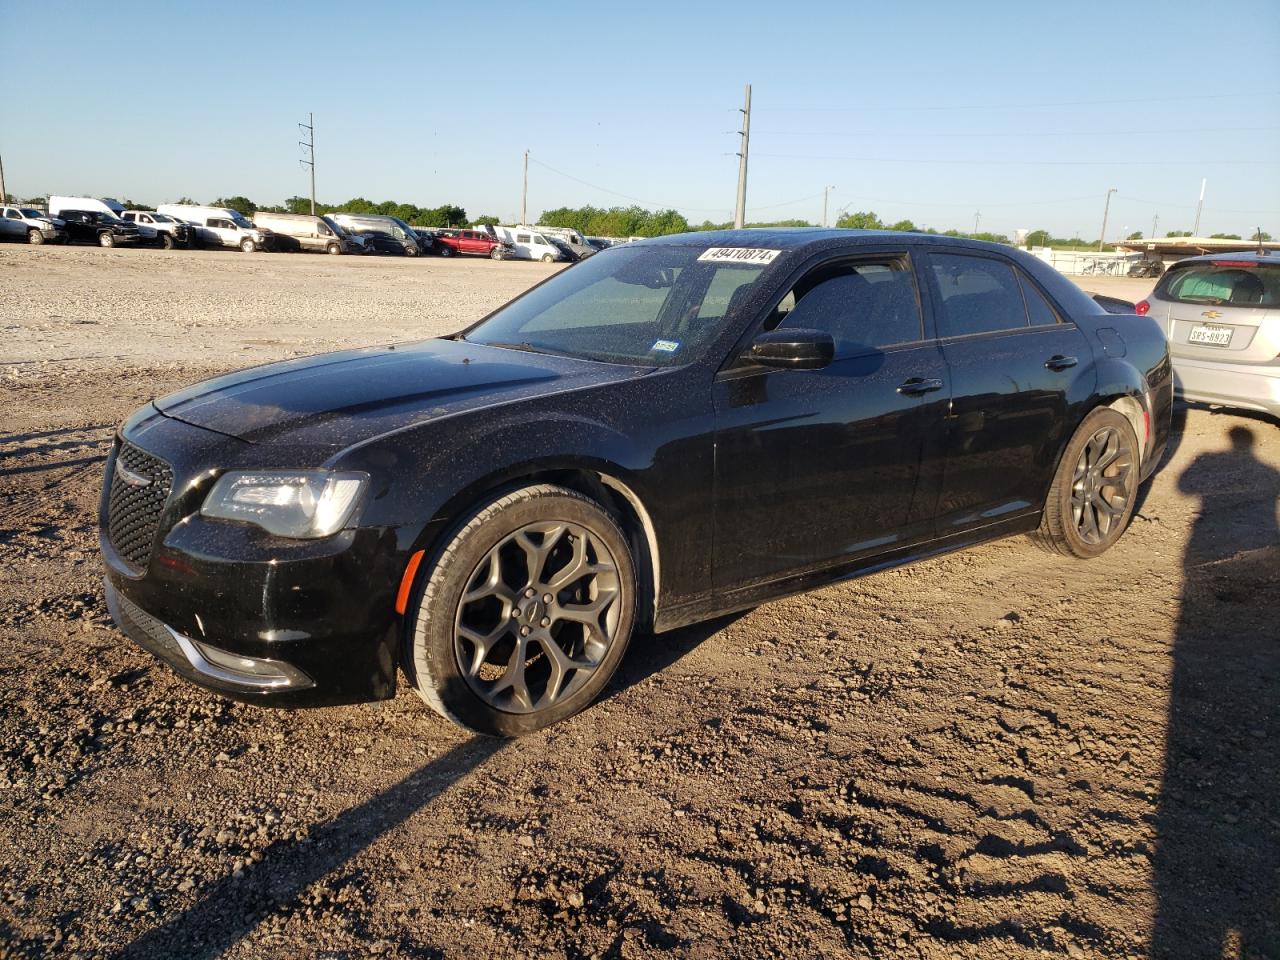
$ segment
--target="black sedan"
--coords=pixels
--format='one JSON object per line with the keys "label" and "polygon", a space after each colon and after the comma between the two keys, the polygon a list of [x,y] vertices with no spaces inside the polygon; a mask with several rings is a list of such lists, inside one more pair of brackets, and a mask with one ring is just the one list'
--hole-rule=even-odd
{"label": "black sedan", "polygon": [[1097,557],[1127,528],[1140,484],[1154,471],[1168,438],[1173,385],[1165,339],[1149,317],[1109,314],[1046,264],[1008,247],[932,236],[832,230],[750,231],[681,235],[615,247],[556,274],[469,329],[447,338],[291,360],[210,380],[141,407],[121,428],[107,466],[100,514],[108,603],[121,629],[189,679],[238,698],[275,705],[329,704],[392,697],[400,670],[430,707],[468,728],[505,736],[534,730],[584,709],[604,688],[633,636],[668,630],[853,575],[1007,535],[1029,533],[1047,548],[1075,558]]}
{"label": "black sedan", "polygon": [[354,231],[355,235],[364,240],[366,253],[405,255],[406,250],[403,242],[382,231]]}

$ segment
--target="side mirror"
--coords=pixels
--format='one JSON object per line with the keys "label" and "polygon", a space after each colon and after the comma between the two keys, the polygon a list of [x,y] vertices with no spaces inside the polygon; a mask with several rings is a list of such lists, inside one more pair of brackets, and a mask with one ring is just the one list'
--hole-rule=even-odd
{"label": "side mirror", "polygon": [[819,369],[830,365],[834,357],[834,341],[828,332],[810,329],[788,329],[784,328],[765,332],[756,337],[748,352],[751,359],[765,366],[788,369]]}

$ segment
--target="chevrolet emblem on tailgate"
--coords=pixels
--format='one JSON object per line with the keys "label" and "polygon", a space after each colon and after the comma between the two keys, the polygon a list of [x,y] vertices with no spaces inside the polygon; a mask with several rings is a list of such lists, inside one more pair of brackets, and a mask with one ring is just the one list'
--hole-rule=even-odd
{"label": "chevrolet emblem on tailgate", "polygon": [[1213,310],[1203,311],[1202,316],[1208,319],[1216,319],[1224,315],[1219,311]]}

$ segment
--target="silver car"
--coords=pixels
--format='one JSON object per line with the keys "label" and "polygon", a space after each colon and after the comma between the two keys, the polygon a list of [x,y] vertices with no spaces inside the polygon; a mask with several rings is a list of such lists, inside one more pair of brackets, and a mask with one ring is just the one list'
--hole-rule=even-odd
{"label": "silver car", "polygon": [[1169,342],[1175,381],[1175,395],[1185,399],[1264,412],[1280,419],[1280,253],[1257,252],[1209,255],[1180,260],[1166,271],[1148,299],[1137,304],[1137,313],[1148,314],[1159,322]]}

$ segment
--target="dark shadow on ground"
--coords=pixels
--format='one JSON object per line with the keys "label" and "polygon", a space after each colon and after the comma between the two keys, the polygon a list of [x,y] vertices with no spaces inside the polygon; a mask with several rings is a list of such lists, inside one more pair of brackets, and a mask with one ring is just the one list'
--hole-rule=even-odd
{"label": "dark shadow on ground", "polygon": [[193,906],[135,940],[116,955],[123,958],[213,958],[221,955],[250,933],[265,916],[290,905],[310,886],[355,857],[385,833],[401,824],[504,747],[506,741],[476,736],[457,745],[366,802],[315,828],[307,839],[279,841],[266,849],[264,859],[247,867],[239,878],[229,874],[204,886]]}
{"label": "dark shadow on ground", "polygon": [[664,671],[711,637],[751,611],[744,611],[699,623],[661,634],[640,634],[633,638],[627,654],[610,684],[601,696],[601,700],[609,698],[657,673]]}
{"label": "dark shadow on ground", "polygon": [[1157,912],[1151,954],[1154,958],[1233,958],[1280,957],[1280,615],[1280,533],[1276,518],[1280,472],[1256,459],[1253,449],[1258,424],[1231,429],[1231,451],[1201,454],[1179,477],[1179,489],[1201,500],[1184,558],[1182,601],[1174,649],[1164,775],[1159,805],[1154,866]]}
{"label": "dark shadow on ground", "polygon": [[[228,875],[206,884],[190,907],[135,940],[116,955],[121,958],[210,958],[219,956],[252,932],[267,915],[289,907],[306,889],[361,853],[387,831],[396,828],[505,747],[510,741],[476,737],[458,744],[371,799],[316,827],[307,839],[278,841],[267,849],[262,860],[245,868],[240,877]],[[670,666],[709,637],[738,618],[738,614],[664,634],[636,636],[627,657],[603,696],[611,696]]]}

